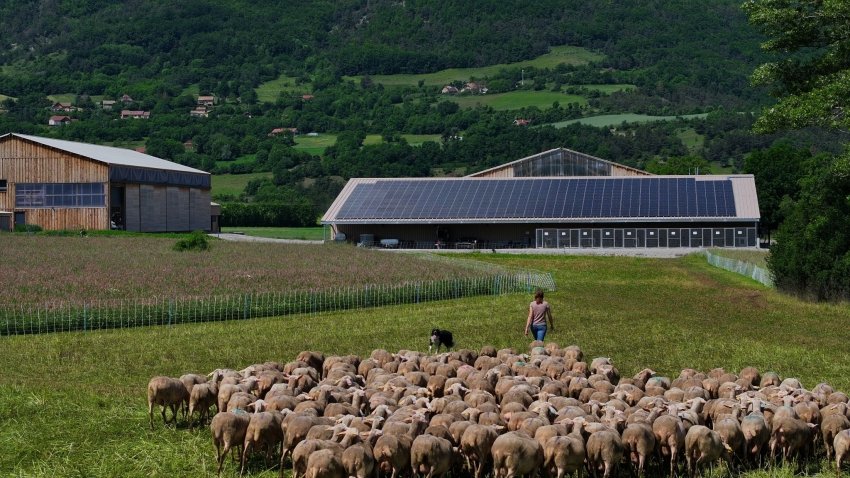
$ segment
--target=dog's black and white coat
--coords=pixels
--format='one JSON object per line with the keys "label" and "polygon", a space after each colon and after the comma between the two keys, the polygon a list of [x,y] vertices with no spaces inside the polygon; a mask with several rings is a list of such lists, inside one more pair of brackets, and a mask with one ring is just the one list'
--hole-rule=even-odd
{"label": "dog's black and white coat", "polygon": [[447,350],[451,349],[454,345],[453,337],[451,332],[446,330],[437,329],[432,329],[430,338],[429,347],[429,354],[432,350],[432,347],[436,347],[436,352],[439,353],[440,347],[445,346]]}

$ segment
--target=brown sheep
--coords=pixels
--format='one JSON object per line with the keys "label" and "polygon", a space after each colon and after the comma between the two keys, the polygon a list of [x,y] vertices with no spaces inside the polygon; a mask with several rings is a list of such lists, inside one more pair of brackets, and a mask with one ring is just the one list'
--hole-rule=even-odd
{"label": "brown sheep", "polygon": [[217,474],[220,474],[224,460],[228,452],[232,450],[237,452],[239,460],[241,461],[243,443],[250,420],[250,416],[247,412],[241,411],[235,412],[223,412],[216,414],[212,421],[210,426],[212,438],[217,452],[217,464],[218,462]]}
{"label": "brown sheep", "polygon": [[[189,400],[189,394],[183,383],[178,379],[167,377],[159,376],[151,379],[148,384],[147,393],[150,428],[153,429],[153,411],[154,405],[158,405],[162,406],[161,412],[163,420],[166,425],[171,422],[176,424],[178,407]],[[166,419],[166,407],[172,410],[172,417],[170,420]]]}
{"label": "brown sheep", "polygon": [[543,450],[539,443],[527,435],[521,432],[508,432],[496,438],[491,448],[491,454],[493,461],[493,478],[511,478],[536,472],[544,462]]}

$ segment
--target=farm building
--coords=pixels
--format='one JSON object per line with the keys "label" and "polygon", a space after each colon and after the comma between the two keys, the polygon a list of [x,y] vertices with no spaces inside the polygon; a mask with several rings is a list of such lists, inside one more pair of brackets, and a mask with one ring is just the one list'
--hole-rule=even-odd
{"label": "farm building", "polygon": [[324,216],[323,223],[331,226],[336,238],[360,243],[419,248],[499,248],[522,247],[553,248],[718,247],[754,247],[758,245],[757,230],[760,217],[753,175],[658,176],[567,150],[554,150],[465,178],[356,178],[349,181]]}
{"label": "farm building", "polygon": [[132,150],[11,133],[0,137],[0,230],[9,230],[20,224],[33,224],[48,230],[75,229],[103,230],[112,228],[146,232],[209,230],[216,219],[211,216],[210,189],[210,174]]}

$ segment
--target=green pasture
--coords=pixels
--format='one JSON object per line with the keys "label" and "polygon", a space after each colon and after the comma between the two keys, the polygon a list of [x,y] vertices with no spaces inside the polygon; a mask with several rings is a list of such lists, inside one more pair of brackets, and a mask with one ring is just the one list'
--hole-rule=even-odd
{"label": "green pasture", "polygon": [[0,102],[10,99],[14,100],[17,98],[1,94],[0,95]]}
{"label": "green pasture", "polygon": [[324,227],[222,227],[222,232],[227,233],[240,232],[246,235],[271,238],[282,239],[315,240],[324,240]]}
{"label": "green pasture", "polygon": [[685,146],[687,147],[689,152],[693,154],[702,149],[705,141],[704,135],[698,134],[694,128],[686,128],[679,131],[677,135]]}
{"label": "green pasture", "polygon": [[59,93],[53,94],[47,96],[48,99],[53,102],[66,102],[68,103],[73,102],[77,95],[73,93]]}
{"label": "green pasture", "polygon": [[333,134],[322,133],[317,136],[298,135],[294,138],[295,142],[294,148],[300,150],[307,152],[313,155],[322,155],[327,148],[334,145],[336,142],[337,136]]}
{"label": "green pasture", "polygon": [[763,268],[767,268],[767,258],[769,255],[769,251],[761,249],[750,249],[744,250],[721,248],[716,249],[711,249],[711,253],[717,255],[750,263]]}
{"label": "green pasture", "polygon": [[[420,80],[430,86],[442,86],[454,81],[468,81],[473,78],[480,79],[493,76],[503,69],[528,67],[545,68],[553,68],[560,64],[581,65],[600,60],[605,56],[580,47],[568,46],[551,47],[551,51],[534,59],[506,64],[499,64],[473,68],[457,68],[447,69],[431,73],[420,74],[375,75],[370,78],[376,83],[380,83],[386,86],[416,86]],[[350,76],[345,78],[359,82],[362,76]]]}
{"label": "green pasture", "polygon": [[[292,360],[302,350],[366,356],[374,349],[427,351],[427,333],[432,327],[451,328],[459,348],[477,349],[486,344],[526,351],[529,341],[521,334],[531,294],[513,294],[333,313],[205,324],[30,336],[0,337],[0,445],[0,468],[5,476],[28,477],[83,476],[87,477],[214,476],[216,455],[207,429],[189,431],[181,420],[177,429],[163,426],[157,414],[153,431],[149,430],[144,387],[152,376],[208,372],[221,366],[239,369],[255,362]],[[850,390],[850,365],[845,358],[850,337],[848,306],[803,302],[707,264],[702,256],[668,259],[605,257],[470,254],[464,258],[551,272],[559,288],[546,296],[554,311],[555,329],[546,337],[562,345],[579,344],[588,358],[610,356],[625,378],[648,366],[660,374],[675,377],[682,368],[739,370],[746,365],[800,379],[807,388],[824,381],[845,392]],[[791,466],[741,473],[742,477],[795,476]],[[268,470],[260,459],[249,462],[250,477],[278,477],[278,469]],[[809,464],[805,474],[835,477],[835,470],[823,461]],[[236,476],[235,466],[227,459],[223,476]],[[711,476],[731,476],[724,469],[716,469]]]}
{"label": "green pasture", "polygon": [[489,106],[496,110],[516,110],[533,106],[542,109],[551,108],[554,102],[558,101],[562,107],[570,103],[577,103],[581,105],[587,105],[587,100],[583,96],[566,94],[557,92],[547,91],[520,90],[506,93],[447,97],[448,101],[453,101],[463,108],[472,108],[478,106]]}
{"label": "green pasture", "polygon": [[[326,149],[336,143],[337,135],[335,134],[322,133],[318,136],[314,136],[300,135],[295,137],[295,149],[302,150],[314,155],[323,155]],[[441,137],[435,134],[425,134],[421,135],[411,134],[402,134],[401,136],[412,146],[418,146],[427,141],[439,142]],[[368,134],[362,143],[365,145],[373,145],[382,143],[383,139],[381,135],[375,134]]]}
{"label": "green pasture", "polygon": [[704,118],[708,114],[697,114],[673,116],[657,116],[629,113],[624,114],[608,115],[601,115],[582,118],[553,123],[551,125],[557,128],[565,127],[577,123],[598,127],[608,127],[617,126],[623,123],[641,123],[659,121],[673,121],[679,119]]}
{"label": "green pasture", "polygon": [[266,82],[258,86],[255,90],[259,101],[272,103],[276,102],[282,93],[302,95],[307,93],[310,89],[309,85],[296,85],[296,77],[281,75],[279,78]]}
{"label": "green pasture", "polygon": [[585,84],[581,85],[577,85],[591,91],[597,91],[606,95],[617,92],[628,91],[634,90],[638,87],[636,85],[628,84]]}
{"label": "green pasture", "polygon": [[271,172],[260,172],[262,173],[235,174],[211,175],[212,185],[211,190],[213,196],[220,195],[229,195],[238,196],[243,192],[246,185],[251,181],[256,179],[269,178],[273,176]]}

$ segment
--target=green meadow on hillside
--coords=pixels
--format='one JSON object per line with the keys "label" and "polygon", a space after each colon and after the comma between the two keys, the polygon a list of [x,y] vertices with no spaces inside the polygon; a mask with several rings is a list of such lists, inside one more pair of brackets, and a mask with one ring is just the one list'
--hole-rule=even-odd
{"label": "green meadow on hillside", "polygon": [[655,116],[640,114],[629,113],[619,114],[599,115],[553,123],[551,125],[557,128],[565,127],[576,123],[599,127],[608,127],[620,125],[624,122],[629,123],[640,123],[658,121],[672,121],[681,118],[685,119],[696,118],[704,118],[708,114],[697,114],[674,116]]}
{"label": "green meadow on hillside", "polygon": [[563,106],[573,102],[582,105],[586,105],[587,101],[584,97],[576,95],[570,95],[558,92],[544,91],[521,90],[506,93],[460,96],[451,96],[446,99],[458,103],[461,107],[468,108],[479,106],[489,106],[496,110],[515,110],[533,106],[542,109],[550,109],[555,101]]}
{"label": "green meadow on hillside", "polygon": [[[499,64],[473,68],[456,68],[443,70],[431,73],[419,74],[374,75],[370,77],[374,82],[389,86],[416,86],[420,80],[430,86],[441,86],[454,81],[468,81],[473,78],[480,79],[494,75],[503,69],[512,68],[534,67],[539,68],[553,68],[560,64],[581,65],[601,60],[604,56],[580,47],[568,46],[557,46],[551,48],[550,52],[530,60],[504,64]],[[359,82],[362,76],[351,76],[346,78]]]}
{"label": "green meadow on hillside", "polygon": [[211,175],[212,185],[211,191],[213,196],[220,195],[227,195],[238,196],[243,192],[246,185],[253,180],[267,178],[272,179],[272,172],[262,172],[261,173],[235,174]]}
{"label": "green meadow on hillside", "polygon": [[[528,339],[521,334],[531,294],[512,294],[330,313],[228,322],[61,334],[0,337],[0,368],[0,444],[0,468],[12,476],[167,477],[211,476],[215,471],[215,455],[208,428],[189,432],[181,420],[179,428],[164,427],[156,414],[154,431],[149,430],[144,388],[151,376],[207,372],[220,367],[240,368],[264,360],[291,361],[301,349],[366,356],[374,349],[427,351],[427,333],[433,326],[452,329],[458,347],[477,350],[484,345],[527,351]],[[800,379],[807,388],[827,381],[839,390],[850,391],[850,369],[843,355],[850,340],[847,305],[813,304],[788,297],[741,277],[709,266],[701,255],[672,259],[605,257],[468,254],[464,258],[493,264],[552,272],[558,289],[546,295],[554,310],[556,328],[546,338],[562,345],[579,344],[588,358],[610,356],[625,378],[648,366],[662,375],[676,377],[682,368],[739,370],[746,365]],[[793,466],[737,473],[740,477],[794,476]],[[277,477],[278,469],[267,469],[260,459],[249,462],[250,476]],[[834,470],[825,462],[815,462],[805,471],[834,477]],[[227,459],[225,477],[238,472]],[[731,476],[725,469],[716,469],[711,476]],[[302,265],[299,274],[309,275],[314,271]]]}

